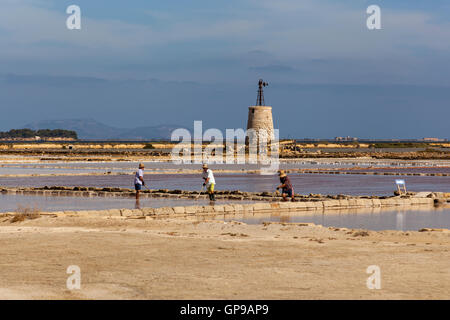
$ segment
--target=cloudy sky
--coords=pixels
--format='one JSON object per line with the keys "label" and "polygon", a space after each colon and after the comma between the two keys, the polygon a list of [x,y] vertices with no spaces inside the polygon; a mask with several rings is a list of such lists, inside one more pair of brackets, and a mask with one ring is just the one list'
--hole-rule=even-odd
{"label": "cloudy sky", "polygon": [[[4,130],[22,126],[32,121],[54,119],[92,118],[112,126],[131,127],[164,124],[192,125],[193,120],[204,120],[204,128],[237,128],[246,126],[247,107],[255,103],[257,81],[261,77],[271,83],[266,91],[266,103],[273,106],[274,119],[282,137],[303,137],[326,138],[349,135],[364,138],[419,138],[431,136],[450,138],[450,2],[446,0],[425,1],[421,0],[223,0],[161,1],[139,0],[0,0],[0,129]],[[82,30],[67,30],[66,25],[66,8],[72,4],[80,5],[82,14]],[[367,7],[373,4],[380,5],[382,30],[367,30]]]}

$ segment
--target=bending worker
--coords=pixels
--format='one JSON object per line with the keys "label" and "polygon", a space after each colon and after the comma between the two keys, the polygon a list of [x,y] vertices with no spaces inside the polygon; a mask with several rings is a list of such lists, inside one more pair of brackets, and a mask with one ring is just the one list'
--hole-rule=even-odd
{"label": "bending worker", "polygon": [[276,188],[277,190],[281,188],[282,190],[282,196],[284,201],[288,201],[286,196],[289,196],[293,202],[294,200],[294,190],[289,178],[283,170],[279,171],[280,182],[281,184]]}
{"label": "bending worker", "polygon": [[135,181],[134,181],[136,193],[136,199],[139,200],[139,195],[143,185],[145,186],[145,182],[143,178],[144,174],[144,164],[140,162],[138,170],[135,174]]}
{"label": "bending worker", "polygon": [[213,173],[211,169],[208,169],[208,165],[207,164],[203,164],[202,169],[203,167],[203,172],[202,177],[204,180],[203,186],[205,186],[207,187],[207,191],[209,195],[209,199],[212,201],[215,201],[214,191],[215,181]]}

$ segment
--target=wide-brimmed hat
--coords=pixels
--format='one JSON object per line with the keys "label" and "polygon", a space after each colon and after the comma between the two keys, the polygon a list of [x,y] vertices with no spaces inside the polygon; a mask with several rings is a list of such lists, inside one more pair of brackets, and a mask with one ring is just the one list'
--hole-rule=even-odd
{"label": "wide-brimmed hat", "polygon": [[139,165],[139,169],[145,168],[143,163],[140,163]]}
{"label": "wide-brimmed hat", "polygon": [[208,165],[206,163],[202,165],[203,170],[204,169],[207,169],[208,167]]}
{"label": "wide-brimmed hat", "polygon": [[280,178],[285,177],[287,176],[285,172],[282,170],[280,170],[279,173]]}

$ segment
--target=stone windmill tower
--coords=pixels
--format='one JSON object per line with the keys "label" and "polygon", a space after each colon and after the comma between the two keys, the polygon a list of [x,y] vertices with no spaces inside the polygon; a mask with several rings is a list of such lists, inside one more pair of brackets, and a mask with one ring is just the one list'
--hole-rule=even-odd
{"label": "stone windmill tower", "polygon": [[[247,127],[247,132],[249,129],[253,129],[259,140],[261,133],[262,129],[266,131],[267,135],[267,142],[270,143],[274,138],[274,131],[272,113],[272,106],[265,106],[263,88],[269,85],[260,78],[258,85],[258,93],[256,105],[249,107]],[[248,144],[248,138],[247,141]]]}

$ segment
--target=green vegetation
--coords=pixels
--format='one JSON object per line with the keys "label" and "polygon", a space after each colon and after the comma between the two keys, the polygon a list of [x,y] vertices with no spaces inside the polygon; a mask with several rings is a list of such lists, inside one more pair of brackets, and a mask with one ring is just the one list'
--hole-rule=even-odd
{"label": "green vegetation", "polygon": [[74,131],[59,129],[50,130],[50,129],[37,130],[25,129],[13,129],[6,132],[0,132],[0,139],[25,139],[34,138],[37,136],[41,138],[62,138],[77,139],[77,133]]}

